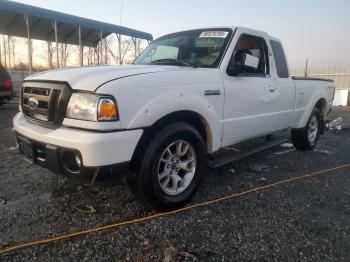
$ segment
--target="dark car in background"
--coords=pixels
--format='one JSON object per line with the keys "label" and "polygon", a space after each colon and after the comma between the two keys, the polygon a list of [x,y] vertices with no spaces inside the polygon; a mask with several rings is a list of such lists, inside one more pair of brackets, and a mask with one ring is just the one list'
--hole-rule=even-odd
{"label": "dark car in background", "polygon": [[14,94],[13,91],[13,83],[9,74],[6,70],[1,64],[0,67],[0,105],[7,101],[8,101],[12,99]]}

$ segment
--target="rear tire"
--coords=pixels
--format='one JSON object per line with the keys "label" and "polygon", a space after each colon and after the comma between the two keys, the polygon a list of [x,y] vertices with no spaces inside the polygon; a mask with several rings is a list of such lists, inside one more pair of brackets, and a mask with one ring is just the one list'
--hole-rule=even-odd
{"label": "rear tire", "polygon": [[158,132],[149,144],[145,151],[144,156],[137,176],[138,184],[146,199],[159,209],[164,210],[173,209],[184,205],[194,194],[203,176],[206,165],[206,149],[202,137],[196,129],[187,123],[174,123],[164,128]]}
{"label": "rear tire", "polygon": [[319,138],[321,131],[321,118],[319,110],[316,108],[314,108],[307,123],[305,127],[300,129],[292,129],[291,134],[292,142],[295,148],[299,149],[300,150],[312,150],[316,145],[319,139]]}

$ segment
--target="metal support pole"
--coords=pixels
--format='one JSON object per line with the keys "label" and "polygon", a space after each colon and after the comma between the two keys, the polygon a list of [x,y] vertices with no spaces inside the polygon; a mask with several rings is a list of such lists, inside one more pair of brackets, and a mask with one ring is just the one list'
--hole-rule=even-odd
{"label": "metal support pole", "polygon": [[52,22],[53,26],[55,35],[56,51],[56,61],[57,59],[56,64],[57,68],[61,67],[60,66],[59,59],[59,52],[58,37],[57,22],[58,21],[54,21]]}
{"label": "metal support pole", "polygon": [[78,32],[79,42],[80,58],[80,65],[83,66],[83,49],[82,45],[81,32],[81,26],[78,26]]}
{"label": "metal support pole", "polygon": [[30,27],[30,20],[28,15],[24,15],[24,19],[26,24],[27,30],[27,41],[28,53],[28,68],[29,74],[32,74],[32,49],[31,44]]}

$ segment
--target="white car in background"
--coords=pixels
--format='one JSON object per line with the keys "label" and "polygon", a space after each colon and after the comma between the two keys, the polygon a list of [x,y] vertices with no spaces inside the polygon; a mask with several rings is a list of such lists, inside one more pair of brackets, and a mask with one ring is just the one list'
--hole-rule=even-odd
{"label": "white car in background", "polygon": [[[91,175],[97,169],[106,176],[110,166],[126,164],[137,176],[137,181],[149,201],[161,208],[172,208],[183,204],[193,196],[208,163],[213,168],[226,165],[239,158],[280,143],[279,135],[291,130],[292,142],[297,149],[310,150],[315,146],[322,132],[324,120],[331,107],[335,89],[333,81],[317,79],[290,77],[285,55],[280,41],[264,32],[240,27],[209,28],[180,32],[164,36],[152,42],[131,65],[71,68],[48,71],[28,77],[23,84],[21,111],[15,117],[13,123],[20,151],[25,157],[54,171],[67,173],[73,176]],[[221,149],[234,145],[239,151],[223,155]]]}

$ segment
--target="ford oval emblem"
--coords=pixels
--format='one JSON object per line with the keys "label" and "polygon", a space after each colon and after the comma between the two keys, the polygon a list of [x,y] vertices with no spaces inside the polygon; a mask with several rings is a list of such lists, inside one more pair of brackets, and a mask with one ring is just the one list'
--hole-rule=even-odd
{"label": "ford oval emblem", "polygon": [[28,100],[28,104],[30,108],[34,109],[38,108],[39,104],[39,102],[37,98],[35,97],[30,97]]}

